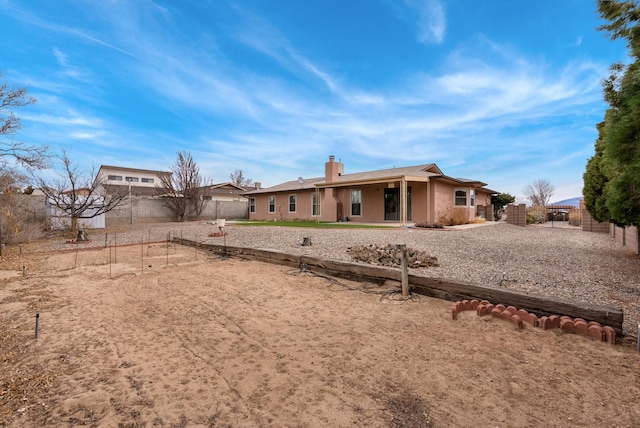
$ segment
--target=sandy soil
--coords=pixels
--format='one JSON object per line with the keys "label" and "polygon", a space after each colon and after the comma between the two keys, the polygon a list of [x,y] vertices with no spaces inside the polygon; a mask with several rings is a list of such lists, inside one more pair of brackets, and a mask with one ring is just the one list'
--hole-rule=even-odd
{"label": "sandy soil", "polygon": [[[437,426],[441,427],[638,426],[640,416],[640,357],[634,345],[607,345],[578,336],[529,328],[518,330],[506,322],[463,312],[455,322],[449,315],[450,302],[422,297],[403,302],[382,293],[385,289],[369,284],[346,283],[280,266],[220,257],[174,245],[152,244],[109,249],[21,256],[13,265],[25,264],[26,278],[19,269],[0,277],[0,426],[30,426],[163,427],[258,427]],[[35,339],[35,313],[39,314],[39,337]]]}

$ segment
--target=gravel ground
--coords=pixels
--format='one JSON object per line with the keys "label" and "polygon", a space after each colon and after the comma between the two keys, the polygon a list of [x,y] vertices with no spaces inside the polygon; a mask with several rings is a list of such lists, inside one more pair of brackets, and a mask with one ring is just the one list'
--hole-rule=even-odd
{"label": "gravel ground", "polygon": [[[166,240],[169,235],[209,243],[222,244],[226,238],[226,245],[276,250],[293,254],[305,254],[339,260],[351,260],[348,248],[357,245],[369,245],[406,244],[408,248],[423,251],[437,258],[441,266],[411,271],[415,274],[486,285],[497,285],[534,294],[553,296],[607,306],[620,307],[624,310],[624,333],[635,336],[640,318],[640,258],[617,243],[609,235],[585,232],[575,228],[519,227],[500,222],[459,229],[431,230],[415,228],[365,229],[324,229],[263,226],[241,226],[227,223],[225,238],[207,236],[219,229],[208,222],[138,225],[118,231],[91,232],[89,246],[103,246],[106,241],[120,245],[152,241]],[[54,240],[39,248],[43,250],[69,249],[69,244]],[[304,237],[311,238],[312,246],[301,246]]]}

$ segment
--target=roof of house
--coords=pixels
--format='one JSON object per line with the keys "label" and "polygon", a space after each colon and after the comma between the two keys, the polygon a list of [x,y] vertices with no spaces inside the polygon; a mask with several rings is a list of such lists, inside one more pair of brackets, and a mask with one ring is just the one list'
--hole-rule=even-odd
{"label": "roof of house", "polygon": [[244,193],[248,189],[230,182],[226,182],[222,183],[208,185],[201,187],[205,193],[209,195],[220,194],[235,194],[239,195]]}
{"label": "roof of house", "polygon": [[117,166],[105,165],[101,165],[99,170],[105,169],[109,169],[123,171],[141,172],[146,173],[159,175],[166,174],[173,174],[169,171],[152,170],[137,168],[133,168]]}
{"label": "roof of house", "polygon": [[391,180],[404,178],[410,181],[427,181],[430,179],[440,179],[462,184],[474,184],[481,188],[487,184],[476,180],[472,180],[461,178],[455,178],[444,175],[436,164],[427,164],[356,173],[339,175],[336,182],[327,183],[324,177],[295,180],[286,182],[267,188],[248,191],[244,194],[256,194],[309,189],[331,187],[341,187],[349,185],[372,184]]}

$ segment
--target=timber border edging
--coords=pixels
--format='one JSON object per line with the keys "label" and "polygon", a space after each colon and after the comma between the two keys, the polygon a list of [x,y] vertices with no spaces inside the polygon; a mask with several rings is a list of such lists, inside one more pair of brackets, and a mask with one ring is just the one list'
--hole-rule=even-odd
{"label": "timber border edging", "polygon": [[[613,308],[581,302],[574,302],[562,299],[530,294],[519,291],[499,287],[457,282],[439,278],[419,276],[409,274],[409,282],[413,291],[419,294],[449,301],[468,300],[474,299],[492,301],[521,308],[539,316],[564,315],[596,322],[613,327],[618,335],[622,335],[623,313],[622,308]],[[303,255],[295,255],[273,250],[258,249],[201,243],[193,240],[174,238],[174,242],[236,257],[264,262],[296,267],[304,265],[321,273],[352,280],[365,281],[381,284],[388,280],[401,282],[401,269],[390,268]]]}

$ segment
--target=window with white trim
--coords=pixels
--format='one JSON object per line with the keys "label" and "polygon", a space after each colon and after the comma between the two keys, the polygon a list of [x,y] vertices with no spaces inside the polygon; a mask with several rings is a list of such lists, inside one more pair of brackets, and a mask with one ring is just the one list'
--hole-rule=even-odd
{"label": "window with white trim", "polygon": [[129,182],[138,182],[139,180],[139,178],[137,177],[127,177],[129,176],[125,177],[125,180]]}
{"label": "window with white trim", "polygon": [[467,206],[467,190],[465,189],[455,189],[455,198],[454,205],[457,206]]}
{"label": "window with white trim", "polygon": [[152,178],[141,178],[141,182],[146,183],[154,183],[154,179]]}
{"label": "window with white trim", "polygon": [[475,205],[475,189],[470,189],[469,192],[469,205],[472,207],[476,206]]}
{"label": "window with white trim", "polygon": [[256,199],[252,197],[252,198],[249,199],[249,209],[250,213],[255,213],[256,206],[255,208]]}
{"label": "window with white trim", "polygon": [[122,181],[122,176],[114,175],[108,175],[108,180],[118,181]]}
{"label": "window with white trim", "polygon": [[268,199],[269,205],[269,213],[275,213],[275,209],[276,199],[275,195],[271,195]]}
{"label": "window with white trim", "polygon": [[290,195],[289,196],[289,212],[291,213],[295,213],[296,211],[297,200],[297,196],[294,194]]}
{"label": "window with white trim", "polygon": [[362,206],[361,197],[361,190],[352,190],[351,193],[351,216],[361,216],[361,211]]}

